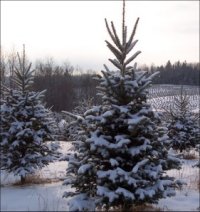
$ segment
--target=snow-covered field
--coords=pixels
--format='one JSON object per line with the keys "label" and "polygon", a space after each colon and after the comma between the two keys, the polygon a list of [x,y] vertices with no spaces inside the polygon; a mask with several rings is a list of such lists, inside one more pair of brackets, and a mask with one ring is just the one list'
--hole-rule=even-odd
{"label": "snow-covered field", "polygon": [[[149,98],[151,98],[167,96],[179,95],[181,90],[181,85],[162,84],[161,84],[155,84],[148,88],[149,94]],[[200,87],[198,86],[183,85],[183,89],[187,94],[188,95],[199,95],[200,93]]]}
{"label": "snow-covered field", "polygon": [[[167,109],[167,111],[174,102],[174,98],[180,95],[181,86],[179,85],[151,85],[153,86],[148,89],[149,93],[149,97],[148,101],[155,110],[159,111],[163,111],[163,109]],[[189,107],[190,111],[195,113],[199,113],[200,107],[199,103],[200,101],[200,87],[198,86],[190,86],[187,85],[183,86],[183,91],[186,92],[187,95],[189,99]]]}
{"label": "snow-covered field", "polygon": [[[158,97],[150,99],[148,101],[155,110],[160,111],[167,110],[169,111],[171,106],[174,102],[174,97],[176,96],[166,96],[162,97]],[[189,107],[190,111],[195,113],[199,113],[199,109],[200,96],[198,95],[190,95],[188,96],[189,102]]]}
{"label": "snow-covered field", "polygon": [[[48,166],[39,171],[36,175],[41,177],[43,179],[51,179],[55,181],[51,183],[35,184],[27,184],[23,186],[13,184],[19,180],[19,179],[13,176],[2,171],[1,172],[1,211],[68,211],[67,200],[61,197],[64,191],[70,190],[70,187],[64,186],[62,184],[62,180],[65,176],[65,172],[67,167],[67,162],[63,161],[58,161],[48,165]],[[184,185],[183,189],[177,191],[177,195],[173,197],[160,200],[156,207],[160,207],[162,211],[198,211],[200,206],[199,205],[199,169],[191,167],[197,162],[197,158],[196,160],[183,160],[183,166],[181,170],[173,170],[168,173],[172,176],[174,176],[178,179],[183,179],[189,184]],[[60,142],[62,149],[62,153],[67,153],[72,145],[66,142]]]}

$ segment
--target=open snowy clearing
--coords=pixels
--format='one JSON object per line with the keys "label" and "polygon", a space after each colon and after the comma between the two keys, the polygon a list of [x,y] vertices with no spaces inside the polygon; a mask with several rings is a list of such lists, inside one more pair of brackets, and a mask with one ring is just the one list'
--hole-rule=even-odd
{"label": "open snowy clearing", "polygon": [[[148,102],[153,108],[154,109],[158,111],[165,111],[165,109],[169,110],[170,108],[174,103],[174,98],[180,97],[181,85],[173,85],[167,84],[163,84],[161,85],[153,85],[148,89],[149,93],[149,97]],[[200,87],[198,86],[194,86],[184,85],[183,88],[184,93],[186,92],[189,102],[189,110],[194,113],[199,113],[200,108],[199,107],[200,95],[199,97],[200,91]]]}
{"label": "open snowy clearing", "polygon": [[[164,97],[159,97],[153,98],[148,100],[148,102],[155,110],[159,111],[163,111],[167,110],[170,111],[170,107],[173,106],[174,102],[174,97],[176,96],[162,96]],[[194,113],[199,113],[199,105],[200,99],[199,95],[189,95],[189,110]]]}
{"label": "open snowy clearing", "polygon": [[[2,171],[1,172],[1,211],[68,211],[68,207],[66,199],[62,197],[64,191],[70,190],[70,187],[64,186],[62,184],[62,180],[65,176],[67,166],[67,162],[63,161],[57,161],[44,168],[36,174],[42,178],[56,180],[57,182],[48,183],[40,184],[28,184],[23,186],[19,185],[14,185],[12,184],[19,180],[19,179],[13,176]],[[181,170],[173,170],[168,173],[169,175],[174,176],[178,179],[184,179],[188,184],[184,186],[182,190],[178,190],[176,196],[169,198],[161,199],[156,207],[160,208],[163,211],[198,211],[200,206],[199,203],[199,169],[195,167],[196,168],[191,167],[197,162],[197,159],[193,160],[183,160],[183,166]],[[61,142],[62,152],[64,153],[68,152],[71,147],[71,144],[66,142]]]}
{"label": "open snowy clearing", "polygon": [[[181,85],[165,84],[153,84],[149,89],[148,87],[149,94],[149,98],[161,97],[168,96],[180,95]],[[200,87],[198,86],[187,85],[183,85],[183,90],[186,91],[187,95],[193,96],[195,95],[199,95],[200,89]]]}

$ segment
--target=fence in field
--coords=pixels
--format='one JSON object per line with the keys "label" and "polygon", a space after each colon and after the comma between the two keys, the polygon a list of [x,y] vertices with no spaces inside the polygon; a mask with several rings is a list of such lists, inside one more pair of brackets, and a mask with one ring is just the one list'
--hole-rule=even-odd
{"label": "fence in field", "polygon": [[[181,90],[181,86],[179,85],[153,85],[148,89],[149,93],[149,98],[154,98],[158,97],[171,96],[180,95]],[[187,94],[191,96],[198,95],[200,94],[200,87],[198,86],[184,86],[183,84],[183,89]]]}
{"label": "fence in field", "polygon": [[[148,89],[149,94],[148,95],[149,99],[148,101],[152,106],[155,110],[169,109],[173,103],[175,98],[178,96],[180,96],[181,90],[181,86],[179,85],[153,85],[152,87]],[[194,112],[197,113],[199,113],[200,98],[200,87],[198,86],[183,86],[183,91],[185,92],[189,99],[189,109]]]}

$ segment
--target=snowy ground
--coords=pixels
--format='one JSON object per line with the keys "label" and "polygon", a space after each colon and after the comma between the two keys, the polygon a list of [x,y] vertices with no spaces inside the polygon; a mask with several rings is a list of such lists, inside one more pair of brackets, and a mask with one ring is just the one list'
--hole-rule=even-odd
{"label": "snowy ground", "polygon": [[[23,186],[17,185],[12,185],[19,179],[13,176],[2,171],[1,172],[1,211],[68,211],[67,200],[62,197],[63,192],[71,188],[62,185],[62,180],[65,175],[65,171],[67,166],[67,162],[63,161],[57,161],[44,168],[37,173],[41,177],[47,179],[52,179],[57,180],[57,182],[40,184],[28,184]],[[199,205],[199,192],[198,188],[199,178],[199,168],[192,168],[192,165],[196,163],[197,160],[184,160],[184,164],[181,170],[173,170],[168,173],[174,176],[178,179],[183,179],[189,184],[179,191],[175,197],[168,198],[160,200],[158,205],[155,206],[158,207],[163,211],[198,211]],[[71,147],[70,143],[62,142],[61,143],[63,153],[66,153]]]}
{"label": "snowy ground", "polygon": [[176,179],[180,179],[184,180],[187,184],[186,186],[185,184],[181,190],[177,190],[176,195],[176,196],[160,200],[158,206],[162,209],[172,211],[199,211],[200,204],[199,183],[199,168],[195,168],[191,167],[199,160],[183,160],[183,165],[181,170],[172,170],[168,172],[168,175],[176,177]]}
{"label": "snowy ground", "polygon": [[[67,165],[67,161],[57,161],[52,163],[45,167],[36,174],[36,178],[38,176],[42,179],[46,179],[47,183],[49,179],[56,181],[52,183],[36,184],[28,184],[23,186],[17,185],[12,185],[20,180],[16,177],[1,170],[1,209],[0,211],[67,211],[68,207],[67,206],[66,198],[62,198],[63,193],[68,189],[67,187],[62,185],[63,179],[65,176]],[[63,154],[64,153],[70,150],[71,144],[66,142],[60,142]]]}
{"label": "snowy ground", "polygon": [[[164,111],[163,109],[170,111],[170,107],[173,106],[174,102],[174,97],[176,96],[162,96],[164,97],[159,97],[153,98],[148,100],[148,103],[155,109],[159,111]],[[189,110],[194,113],[199,113],[199,109],[200,96],[198,95],[190,95],[188,96],[189,100]]]}
{"label": "snowy ground", "polygon": [[[167,84],[163,84],[161,85],[153,85],[148,89],[149,93],[148,98],[149,96],[148,101],[151,105],[152,107],[158,111],[165,111],[162,109],[166,109],[169,110],[169,109],[174,102],[174,98],[180,96],[181,85],[173,85]],[[185,94],[185,91],[189,99],[189,107],[190,111],[195,113],[199,113],[200,108],[199,104],[200,100],[200,87],[198,86],[194,86],[184,85],[183,88]]]}

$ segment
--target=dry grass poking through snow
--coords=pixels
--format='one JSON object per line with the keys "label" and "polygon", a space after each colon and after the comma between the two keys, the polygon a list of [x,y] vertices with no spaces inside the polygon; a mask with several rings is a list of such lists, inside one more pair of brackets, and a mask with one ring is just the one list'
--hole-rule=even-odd
{"label": "dry grass poking through snow", "polygon": [[199,177],[200,173],[200,171],[198,174],[189,181],[188,188],[192,189],[193,190],[198,190],[200,193],[200,175]]}
{"label": "dry grass poking through snow", "polygon": [[136,206],[131,209],[131,212],[134,211],[132,212],[141,211],[164,211],[164,210],[160,208],[153,205],[147,204],[148,205]]}
{"label": "dry grass poking through snow", "polygon": [[[164,210],[164,209],[158,207],[154,205],[148,204],[143,204],[145,205],[138,206],[134,206],[129,209],[124,209],[122,206],[121,208],[117,207],[113,207],[107,210],[103,209],[98,209],[97,207],[97,211],[101,211],[103,212],[107,211],[112,212],[135,212],[150,211],[164,211]],[[165,210],[165,212],[166,210],[165,208]]]}
{"label": "dry grass poking through snow", "polygon": [[170,176],[174,176],[177,179],[182,179],[187,182],[187,185],[184,185],[182,189],[185,191],[188,190],[199,190],[200,192],[200,172],[199,168],[195,167],[193,167],[193,164],[197,163],[197,160],[188,160],[184,159],[185,163],[183,164],[182,169],[178,170],[171,170],[168,172]]}
{"label": "dry grass poking through snow", "polygon": [[197,159],[200,157],[196,154],[198,153],[194,151],[189,151],[191,152],[187,152],[183,153],[183,159],[188,160],[192,160]]}
{"label": "dry grass poking through snow", "polygon": [[45,178],[40,174],[33,174],[35,175],[30,175],[26,177],[26,179],[25,183],[22,184],[20,180],[17,181],[12,184],[14,186],[28,185],[37,184],[42,184],[51,183],[58,182],[61,180],[57,178]]}

